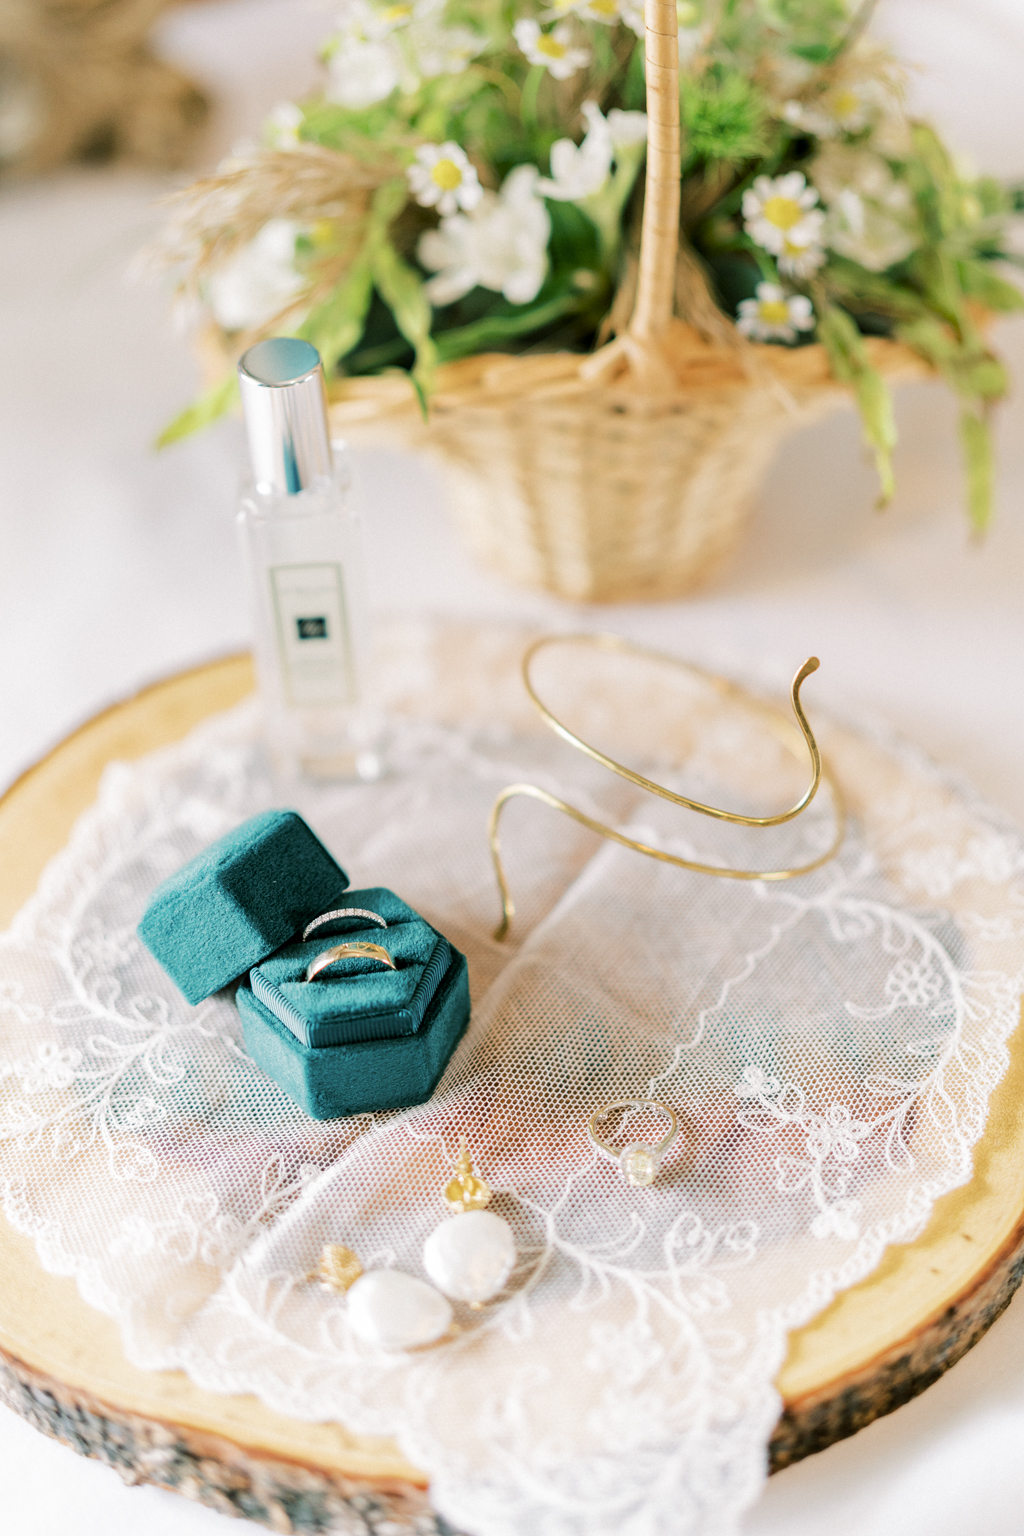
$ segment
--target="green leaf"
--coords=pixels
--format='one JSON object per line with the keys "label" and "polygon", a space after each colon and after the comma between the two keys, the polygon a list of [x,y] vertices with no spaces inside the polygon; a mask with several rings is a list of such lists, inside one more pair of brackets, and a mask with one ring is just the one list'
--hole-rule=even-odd
{"label": "green leaf", "polygon": [[911,276],[920,289],[930,309],[945,319],[962,335],[971,328],[963,308],[963,296],[956,262],[940,247],[924,247],[915,253],[909,264]]}
{"label": "green leaf", "polygon": [[919,209],[933,241],[938,241],[956,229],[962,218],[961,189],[952,158],[933,129],[924,123],[918,122],[912,126],[913,155],[906,163],[907,178],[915,193]]}
{"label": "green leaf", "polygon": [[897,435],[891,393],[882,375],[869,364],[858,370],[855,381],[856,393],[863,424],[865,440],[874,451],[875,462],[881,485],[880,505],[888,503],[894,494],[895,486],[891,455],[897,441]]}
{"label": "green leaf", "polygon": [[571,271],[581,268],[598,270],[602,262],[598,227],[591,213],[589,204],[595,199],[589,197],[582,208],[573,202],[553,200],[546,204],[551,222],[551,234],[549,242],[550,265],[554,271]]}
{"label": "green leaf", "polygon": [[425,293],[423,279],[401,258],[390,241],[382,240],[372,254],[372,276],[380,295],[391,310],[398,328],[415,350],[416,357],[413,378],[425,392],[429,392],[437,359],[436,347],[430,335],[432,309]]}
{"label": "green leaf", "polygon": [[880,506],[892,498],[894,483],[891,456],[897,437],[890,391],[881,374],[871,365],[864,341],[850,316],[840,309],[830,305],[819,317],[818,334],[826,348],[834,374],[840,381],[853,385],[861,417],[865,443],[872,450],[881,485]]}
{"label": "green leaf", "polygon": [[968,511],[972,529],[980,536],[987,530],[991,520],[993,504],[993,451],[990,427],[986,419],[968,409],[960,416],[960,434],[966,465]]}
{"label": "green leaf", "polygon": [[158,436],[154,445],[158,450],[183,439],[217,420],[238,402],[239,392],[237,372],[233,370],[222,379],[203,393],[195,402],[180,413]]}
{"label": "green leaf", "polygon": [[804,45],[798,44],[791,47],[789,51],[795,56],[813,64],[825,64],[830,63],[836,52],[835,46],[823,43],[813,43]]}
{"label": "green leaf", "polygon": [[362,336],[373,293],[373,278],[371,262],[365,248],[342,281],[326,301],[311,313],[298,332],[318,348],[328,373],[354,348]]}
{"label": "green leaf", "polygon": [[537,106],[540,87],[545,75],[546,71],[543,65],[532,65],[528,74],[522,91],[520,109],[520,115],[523,125],[528,129],[535,127],[537,122]]}
{"label": "green leaf", "polygon": [[913,289],[892,280],[883,274],[872,273],[845,258],[833,256],[829,263],[827,278],[829,289],[845,307],[851,308],[856,312],[862,309],[891,316],[896,319],[910,320],[930,315],[926,301]]}
{"label": "green leaf", "polygon": [[563,294],[545,303],[532,306],[517,306],[514,312],[489,315],[469,324],[441,332],[437,339],[438,360],[449,361],[478,352],[541,329],[582,309],[586,297],[569,294]]}
{"label": "green leaf", "polygon": [[1024,308],[1024,294],[1018,286],[998,276],[986,262],[964,260],[957,263],[962,291],[994,311],[1010,312]]}
{"label": "green leaf", "polygon": [[972,339],[962,341],[938,319],[931,317],[900,326],[897,332],[898,338],[917,351],[938,370],[960,396],[976,402],[998,400],[1005,394],[1008,386],[1006,371],[1000,361],[989,352],[982,342]]}
{"label": "green leaf", "polygon": [[381,184],[374,193],[371,206],[371,233],[381,235],[386,227],[404,208],[408,200],[408,185],[405,177],[395,177]]}

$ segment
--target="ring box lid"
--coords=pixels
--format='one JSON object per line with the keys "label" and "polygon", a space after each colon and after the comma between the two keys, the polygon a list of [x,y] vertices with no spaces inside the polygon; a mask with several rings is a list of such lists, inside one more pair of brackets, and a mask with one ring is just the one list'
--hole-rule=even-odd
{"label": "ring box lid", "polygon": [[[374,911],[387,922],[386,930],[362,917],[346,918],[322,927],[309,940],[290,942],[251,970],[248,984],[257,998],[305,1045],[315,1047],[416,1034],[452,958],[448,941],[401,899],[385,887],[348,892],[341,905]],[[389,971],[378,960],[348,956],[310,982],[305,981],[306,967],[320,954],[342,944],[369,941],[387,949],[397,969]]]}
{"label": "ring box lid", "polygon": [[297,935],[314,916],[342,904],[349,878],[297,812],[276,809],[251,818],[209,846],[155,888],[137,931],[143,942],[191,1003],[196,1004],[239,978]]}

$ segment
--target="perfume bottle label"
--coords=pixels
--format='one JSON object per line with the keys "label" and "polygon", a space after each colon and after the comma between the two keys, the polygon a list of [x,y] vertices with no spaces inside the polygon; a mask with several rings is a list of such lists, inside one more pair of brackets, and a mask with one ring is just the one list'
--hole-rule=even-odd
{"label": "perfume bottle label", "polygon": [[274,566],[269,569],[282,673],[288,703],[297,706],[341,705],[355,703],[355,679],[341,565],[334,563]]}

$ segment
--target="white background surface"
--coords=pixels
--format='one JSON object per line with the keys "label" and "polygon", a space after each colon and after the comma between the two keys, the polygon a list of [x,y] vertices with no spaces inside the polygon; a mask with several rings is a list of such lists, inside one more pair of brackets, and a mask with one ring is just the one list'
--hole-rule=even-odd
{"label": "white background surface", "polygon": [[[195,369],[158,292],[125,285],[124,266],[156,221],[157,180],[115,170],[71,173],[2,191],[0,210],[0,786],[100,707],[163,674],[245,645],[246,629],[231,517],[241,446],[235,423],[155,457],[147,444],[195,390]],[[785,676],[811,651],[823,658],[806,698],[882,716],[1024,822],[1024,404],[1019,394],[1000,416],[1000,504],[997,526],[981,549],[966,540],[953,407],[941,388],[921,385],[901,392],[897,503],[879,516],[852,412],[794,437],[771,470],[747,544],[714,588],[684,603],[579,612],[511,587],[473,567],[444,520],[442,483],[415,461],[385,453],[360,457],[378,608],[539,622],[599,624],[737,669],[766,657]],[[1024,1528],[1024,1302],[1019,1298],[974,1351],[924,1396],[853,1438],[777,1476],[746,1527],[751,1536],[1021,1536]],[[1024,0],[888,0],[875,27],[926,67],[914,80],[915,99],[980,166],[1024,180]],[[205,151],[211,158],[254,127],[269,104],[312,83],[314,48],[330,26],[330,11],[315,0],[223,0],[170,13],[162,25],[163,47],[220,97]],[[3,1536],[190,1536],[231,1530],[222,1517],[155,1489],[125,1489],[110,1470],[78,1458],[0,1410],[0,1478]],[[996,339],[1024,379],[1024,321],[1002,325]]]}

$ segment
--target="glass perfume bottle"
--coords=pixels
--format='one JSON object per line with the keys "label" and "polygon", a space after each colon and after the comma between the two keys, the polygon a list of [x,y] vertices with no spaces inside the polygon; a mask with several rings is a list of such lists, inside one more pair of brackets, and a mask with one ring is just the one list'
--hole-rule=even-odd
{"label": "glass perfume bottle", "polygon": [[256,669],[265,708],[268,746],[276,777],[322,780],[371,779],[380,776],[379,717],[366,700],[367,606],[361,519],[354,501],[347,450],[330,442],[323,371],[318,350],[298,338],[273,338],[252,346],[237,365],[253,476],[242,489],[238,519],[252,607]]}

